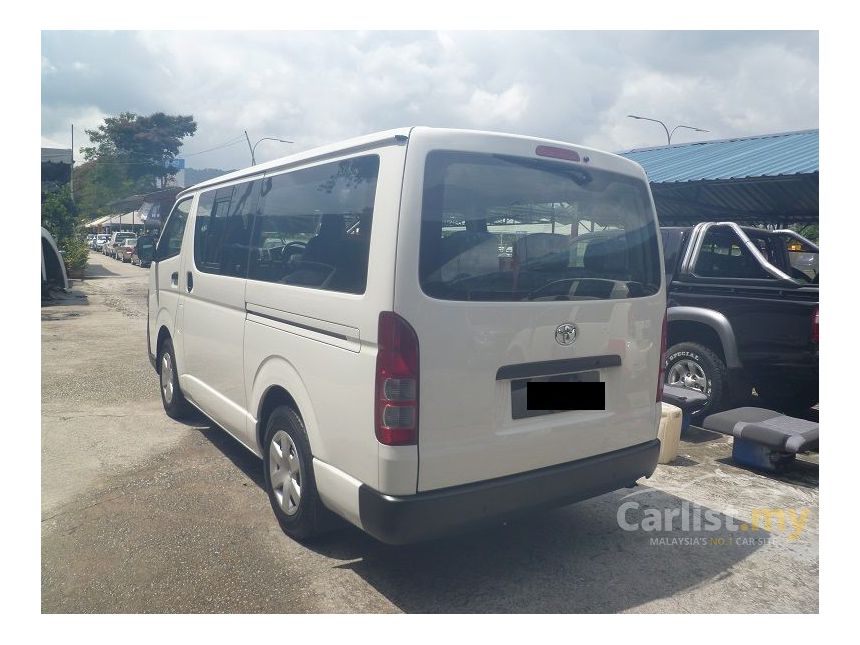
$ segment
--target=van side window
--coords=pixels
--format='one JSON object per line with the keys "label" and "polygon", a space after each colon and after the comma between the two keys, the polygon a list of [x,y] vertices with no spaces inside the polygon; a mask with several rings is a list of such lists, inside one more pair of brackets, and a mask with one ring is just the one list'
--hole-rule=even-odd
{"label": "van side window", "polygon": [[713,227],[706,234],[694,270],[697,275],[704,277],[761,279],[768,279],[772,277],[764,270],[732,230],[721,230],[717,227]]}
{"label": "van side window", "polygon": [[259,180],[234,185],[202,193],[199,200],[195,221],[194,248],[194,261],[197,269],[202,272],[235,277],[246,277],[252,216],[257,204],[260,185]]}
{"label": "van side window", "polygon": [[372,220],[380,158],[374,154],[285,173],[263,180],[261,211],[256,218],[252,237],[248,278],[257,280],[359,294],[365,292]]}
{"label": "van side window", "polygon": [[193,199],[189,197],[175,205],[168,218],[158,242],[156,252],[156,256],[158,260],[165,260],[176,256],[180,253],[182,240],[185,228]]}

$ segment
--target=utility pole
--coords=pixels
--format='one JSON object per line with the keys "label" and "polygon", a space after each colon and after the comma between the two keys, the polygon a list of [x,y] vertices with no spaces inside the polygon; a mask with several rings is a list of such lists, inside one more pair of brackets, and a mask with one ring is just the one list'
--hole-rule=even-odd
{"label": "utility pole", "polygon": [[251,144],[249,136],[247,132],[247,130],[244,130],[245,137],[248,144],[250,153],[251,153],[252,165],[255,165],[254,156],[254,150]]}
{"label": "utility pole", "polygon": [[274,141],[284,143],[295,143],[292,141],[274,137],[264,137],[260,139],[252,146],[248,135],[247,130],[243,130],[248,144],[251,156],[252,166],[256,165],[255,154],[255,150],[257,146],[263,141]]}
{"label": "utility pole", "polygon": [[70,197],[73,204],[74,204],[74,189],[73,182],[74,178],[73,174],[74,170],[74,125],[72,122],[71,127],[71,156],[70,179]]}

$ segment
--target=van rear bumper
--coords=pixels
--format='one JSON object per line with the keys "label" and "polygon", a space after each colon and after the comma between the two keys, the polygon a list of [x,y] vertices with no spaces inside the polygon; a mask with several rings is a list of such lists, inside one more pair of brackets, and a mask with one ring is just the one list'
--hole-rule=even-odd
{"label": "van rear bumper", "polygon": [[501,478],[407,496],[393,496],[380,493],[363,484],[359,488],[359,513],[362,529],[379,540],[389,544],[405,544],[438,537],[450,533],[471,529],[530,510],[569,504],[632,485],[640,477],[651,475],[656,467],[660,445],[657,439],[645,443],[588,458]]}

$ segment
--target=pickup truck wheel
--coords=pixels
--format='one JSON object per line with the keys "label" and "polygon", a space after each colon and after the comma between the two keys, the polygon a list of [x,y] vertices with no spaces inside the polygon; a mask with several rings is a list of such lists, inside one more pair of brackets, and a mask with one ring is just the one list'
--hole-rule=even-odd
{"label": "pickup truck wheel", "polygon": [[728,372],[725,364],[720,357],[709,348],[697,343],[684,342],[671,346],[666,353],[665,384],[695,390],[708,396],[708,402],[696,416],[702,417],[719,410],[727,397],[728,389]]}

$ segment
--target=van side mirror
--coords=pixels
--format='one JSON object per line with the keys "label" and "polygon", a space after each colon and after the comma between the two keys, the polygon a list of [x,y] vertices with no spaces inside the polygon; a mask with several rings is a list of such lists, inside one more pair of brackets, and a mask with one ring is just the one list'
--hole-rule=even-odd
{"label": "van side mirror", "polygon": [[141,262],[149,263],[155,260],[155,240],[153,236],[149,235],[145,235],[138,238],[136,245],[136,254]]}

